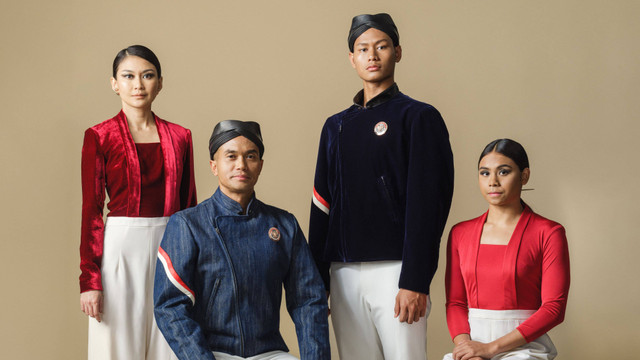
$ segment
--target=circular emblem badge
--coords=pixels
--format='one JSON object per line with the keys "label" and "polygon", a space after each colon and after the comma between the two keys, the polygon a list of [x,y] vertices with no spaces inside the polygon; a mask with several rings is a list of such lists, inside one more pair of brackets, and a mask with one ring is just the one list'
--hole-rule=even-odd
{"label": "circular emblem badge", "polygon": [[374,130],[375,134],[379,136],[384,135],[388,129],[388,125],[384,121],[380,121],[382,122],[379,122],[375,125]]}
{"label": "circular emblem badge", "polygon": [[273,227],[269,229],[268,234],[270,239],[274,241],[279,241],[281,236],[279,231],[277,228]]}

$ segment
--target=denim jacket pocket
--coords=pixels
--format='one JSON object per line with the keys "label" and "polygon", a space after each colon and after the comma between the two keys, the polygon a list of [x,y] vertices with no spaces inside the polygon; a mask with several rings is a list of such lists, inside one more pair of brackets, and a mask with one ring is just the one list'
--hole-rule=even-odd
{"label": "denim jacket pocket", "polygon": [[217,292],[221,281],[220,278],[216,278],[216,279],[212,287],[212,289],[210,293],[208,304],[206,312],[206,316],[207,320],[212,318],[212,313],[215,309],[214,305]]}

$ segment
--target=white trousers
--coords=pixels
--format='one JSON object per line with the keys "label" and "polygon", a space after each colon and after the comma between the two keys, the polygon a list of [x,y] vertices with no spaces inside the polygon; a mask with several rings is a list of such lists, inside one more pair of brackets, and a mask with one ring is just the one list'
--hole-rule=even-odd
{"label": "white trousers", "polygon": [[213,354],[217,360],[298,360],[300,359],[286,352],[280,351],[273,351],[269,352],[246,358],[241,357],[228,354],[227,353],[217,352],[214,351]]}
{"label": "white trousers", "polygon": [[95,319],[89,318],[89,333],[88,360],[167,360],[175,358],[168,344],[158,329],[153,314],[153,288],[158,248],[169,217],[149,218],[108,217],[105,225],[103,258],[101,267],[104,301],[102,322],[98,323]]}
{"label": "white trousers", "polygon": [[[514,330],[534,313],[534,310],[501,310],[469,309],[469,322],[471,330],[470,336],[472,340],[487,343],[495,340],[505,335]],[[553,343],[548,335],[544,334],[536,340],[506,352],[500,353],[490,359],[492,360],[551,360],[556,357],[557,351]],[[452,353],[444,355],[443,360],[453,360]]]}
{"label": "white trousers", "polygon": [[395,299],[399,290],[398,285],[402,262],[398,261],[377,261],[375,262],[347,263],[331,263],[331,283],[330,302],[331,316],[337,341],[340,359],[353,360],[426,360],[426,342],[427,320],[432,303],[428,302],[426,316],[413,324],[401,323],[394,315]]}

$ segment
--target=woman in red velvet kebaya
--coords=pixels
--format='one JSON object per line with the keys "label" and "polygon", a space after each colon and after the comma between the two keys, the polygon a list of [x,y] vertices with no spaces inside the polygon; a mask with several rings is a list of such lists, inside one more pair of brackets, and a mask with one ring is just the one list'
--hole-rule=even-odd
{"label": "woman in red velvet kebaya", "polygon": [[[196,205],[191,132],[180,126],[161,119],[151,111],[151,104],[162,88],[162,77],[160,64],[154,53],[144,46],[134,45],[120,51],[114,60],[113,66],[112,89],[121,99],[122,109],[116,116],[86,130],[82,152],[82,190],[83,198],[80,255],[81,259],[80,294],[81,310],[90,317],[88,359],[171,359],[172,352],[156,326],[153,316],[153,284],[158,247],[169,216],[180,210]],[[105,195],[109,198],[107,220],[103,222]]]}
{"label": "woman in red velvet kebaya", "polygon": [[448,329],[455,345],[451,354],[445,355],[444,360],[521,359],[553,359],[557,354],[556,348],[546,333],[564,320],[570,280],[568,247],[564,227],[537,214],[521,200],[522,187],[528,182],[531,173],[526,152],[520,144],[510,139],[499,139],[488,144],[480,156],[478,168],[479,187],[489,206],[488,211],[479,217],[455,225],[450,232],[447,251],[446,285],[447,301],[446,306]]}

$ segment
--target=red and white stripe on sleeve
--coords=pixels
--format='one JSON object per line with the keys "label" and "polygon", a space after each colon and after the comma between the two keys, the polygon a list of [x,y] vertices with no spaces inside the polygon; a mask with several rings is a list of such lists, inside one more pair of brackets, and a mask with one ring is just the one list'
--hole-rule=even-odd
{"label": "red and white stripe on sleeve", "polygon": [[313,190],[313,203],[322,211],[326,214],[329,215],[330,204],[323,198],[321,197],[314,187]]}
{"label": "red and white stripe on sleeve", "polygon": [[163,265],[165,271],[168,278],[175,287],[190,299],[193,305],[195,305],[195,296],[193,291],[184,282],[177,273],[174,268],[171,260],[168,254],[160,247],[158,251],[158,257]]}

